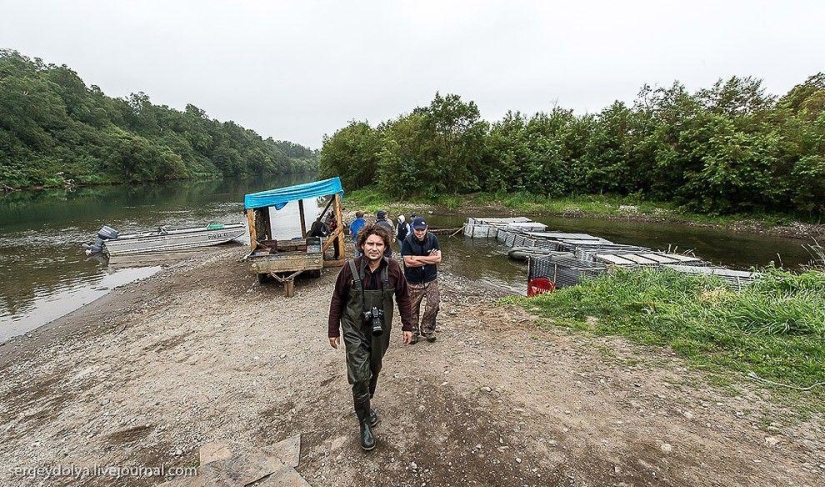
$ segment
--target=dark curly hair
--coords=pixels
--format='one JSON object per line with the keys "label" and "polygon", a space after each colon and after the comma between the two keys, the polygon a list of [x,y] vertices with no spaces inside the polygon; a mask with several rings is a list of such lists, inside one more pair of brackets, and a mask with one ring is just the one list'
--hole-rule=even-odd
{"label": "dark curly hair", "polygon": [[368,223],[359,231],[357,243],[359,249],[363,250],[367,238],[371,235],[378,235],[384,242],[385,248],[389,248],[391,244],[391,237],[387,228],[378,224],[370,224]]}

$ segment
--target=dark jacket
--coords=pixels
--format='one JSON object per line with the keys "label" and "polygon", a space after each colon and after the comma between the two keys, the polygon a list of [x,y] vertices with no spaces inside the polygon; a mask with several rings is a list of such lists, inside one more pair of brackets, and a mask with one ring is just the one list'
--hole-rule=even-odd
{"label": "dark jacket", "polygon": [[[411,304],[406,280],[397,261],[388,259],[383,259],[374,273],[370,272],[367,266],[364,280],[362,284],[364,288],[368,290],[379,289],[381,285],[380,274],[383,267],[388,266],[388,283],[390,287],[395,289],[395,297],[401,319],[403,331],[413,331],[413,325],[411,319]],[[328,337],[340,337],[340,321],[345,309],[350,290],[354,284],[353,276],[349,265],[344,265],[338,275],[330,304],[328,323]],[[364,256],[355,259],[356,268],[360,268]]]}
{"label": "dark jacket", "polygon": [[[401,252],[402,260],[404,256],[426,256],[433,250],[440,250],[440,246],[437,237],[432,233],[428,231],[425,235],[424,241],[420,242],[414,233],[410,233],[403,242],[401,248]],[[420,267],[404,267],[404,273],[407,281],[412,284],[421,284],[431,282],[437,278],[437,264],[428,264]]]}

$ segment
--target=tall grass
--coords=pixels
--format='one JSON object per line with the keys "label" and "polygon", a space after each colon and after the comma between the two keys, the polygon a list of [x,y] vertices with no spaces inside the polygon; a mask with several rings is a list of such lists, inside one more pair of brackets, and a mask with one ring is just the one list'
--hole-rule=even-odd
{"label": "tall grass", "polygon": [[[825,274],[816,270],[797,275],[774,269],[767,269],[758,281],[738,292],[733,290],[719,277],[681,274],[667,269],[654,270],[623,270],[531,299],[517,298],[521,304],[535,308],[558,325],[589,330],[600,335],[621,335],[643,344],[668,346],[694,364],[718,367],[746,374],[753,372],[765,379],[801,387],[825,380]],[[822,403],[825,398],[825,387],[818,387],[809,392]]]}

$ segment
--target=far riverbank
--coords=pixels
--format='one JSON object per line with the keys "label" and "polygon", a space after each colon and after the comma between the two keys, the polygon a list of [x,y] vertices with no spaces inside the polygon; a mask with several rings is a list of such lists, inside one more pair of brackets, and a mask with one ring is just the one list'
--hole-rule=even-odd
{"label": "far riverbank", "polygon": [[459,196],[445,196],[432,200],[415,199],[408,201],[397,201],[384,198],[380,193],[370,190],[357,190],[346,194],[345,205],[349,207],[357,206],[365,211],[374,211],[381,208],[388,210],[391,215],[414,211],[418,213],[431,212],[441,214],[477,214],[481,216],[505,214],[516,216],[528,214],[565,218],[594,218],[637,222],[674,224],[804,240],[813,243],[825,237],[825,224],[801,221],[789,215],[766,214],[715,216],[686,212],[668,203],[652,202],[640,202],[636,199],[597,195],[553,199],[549,200],[521,195],[509,195],[501,196],[481,193]]}

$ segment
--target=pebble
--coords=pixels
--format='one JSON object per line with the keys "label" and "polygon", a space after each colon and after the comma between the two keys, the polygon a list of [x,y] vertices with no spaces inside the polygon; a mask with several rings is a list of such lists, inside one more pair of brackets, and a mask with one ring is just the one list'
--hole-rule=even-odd
{"label": "pebble", "polygon": [[660,448],[663,453],[671,453],[672,451],[672,445],[668,444],[669,443],[665,443],[661,445]]}
{"label": "pebble", "polygon": [[486,387],[482,387],[482,390],[489,393],[492,392],[492,388],[488,386],[484,386]]}
{"label": "pebble", "polygon": [[520,464],[521,462],[522,464],[522,459],[518,457],[514,460],[516,460],[516,462]]}

